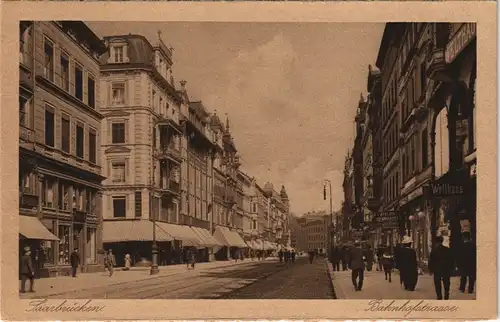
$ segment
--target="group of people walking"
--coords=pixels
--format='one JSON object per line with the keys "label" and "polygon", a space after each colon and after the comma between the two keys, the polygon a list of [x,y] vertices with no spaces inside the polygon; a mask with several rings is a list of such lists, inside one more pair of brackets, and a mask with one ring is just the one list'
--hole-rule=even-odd
{"label": "group of people walking", "polygon": [[285,250],[281,249],[278,252],[278,256],[280,263],[284,263],[282,262],[289,263],[293,263],[295,262],[296,254],[295,250],[293,248],[292,250],[286,249]]}
{"label": "group of people walking", "polygon": [[[382,246],[377,249],[375,254],[369,246],[363,248],[360,241],[354,242],[354,247],[337,247],[332,250],[331,256],[333,269],[339,272],[342,265],[342,270],[352,269],[351,277],[355,291],[362,291],[364,276],[364,270],[371,271],[375,256],[377,261],[376,270],[384,272],[385,278],[388,282],[392,283],[392,273],[396,268],[399,272],[401,286],[407,291],[411,292],[415,291],[418,281],[419,274],[423,272],[419,266],[416,252],[412,247],[413,240],[408,236],[404,236],[400,244],[397,244],[394,248]],[[444,239],[440,236],[436,237],[435,245],[430,254],[428,262],[429,274],[433,275],[436,296],[437,300],[448,300],[450,296],[450,278],[458,273],[460,277],[459,291],[473,293],[476,279],[476,245],[472,242],[470,233],[466,232],[462,234],[463,243],[454,252],[449,247],[443,243]]]}

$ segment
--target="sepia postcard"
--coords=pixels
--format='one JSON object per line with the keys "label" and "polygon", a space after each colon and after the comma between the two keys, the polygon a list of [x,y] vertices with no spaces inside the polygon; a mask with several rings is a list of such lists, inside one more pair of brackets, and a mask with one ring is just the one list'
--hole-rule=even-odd
{"label": "sepia postcard", "polygon": [[26,320],[321,319],[440,319],[494,319],[497,314],[497,257],[496,146],[497,130],[496,19],[494,2],[326,3],[149,4],[143,3],[31,3],[11,2],[2,4],[1,218],[2,222],[1,311],[3,320]]}

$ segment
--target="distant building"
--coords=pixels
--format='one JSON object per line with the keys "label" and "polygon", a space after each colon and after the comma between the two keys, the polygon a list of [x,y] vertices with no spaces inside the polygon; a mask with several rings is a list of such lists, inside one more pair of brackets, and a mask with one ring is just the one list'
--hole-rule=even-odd
{"label": "distant building", "polygon": [[309,212],[299,217],[297,216],[292,216],[291,223],[292,221],[291,230],[291,237],[294,242],[295,248],[299,251],[308,252],[306,251],[315,250],[322,253],[326,253],[328,249],[328,230],[330,218],[330,215],[325,212]]}

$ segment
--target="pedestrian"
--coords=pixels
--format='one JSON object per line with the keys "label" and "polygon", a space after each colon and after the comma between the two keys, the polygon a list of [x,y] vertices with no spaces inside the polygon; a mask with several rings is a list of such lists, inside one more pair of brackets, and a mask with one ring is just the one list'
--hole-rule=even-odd
{"label": "pedestrian", "polygon": [[186,268],[189,269],[190,253],[189,249],[188,248],[184,248],[183,253],[183,260],[185,264],[186,262]]}
{"label": "pedestrian", "polygon": [[291,258],[293,264],[295,262],[296,254],[295,250],[293,249],[291,253]]}
{"label": "pedestrian", "polygon": [[309,256],[309,260],[310,264],[312,264],[314,260],[314,251],[311,250],[308,252]]}
{"label": "pedestrian", "polygon": [[383,259],[384,251],[382,247],[382,245],[380,245],[377,249],[376,253],[377,259],[377,265],[376,270],[378,271],[382,271],[383,269]]}
{"label": "pedestrian", "polygon": [[72,270],[72,276],[73,278],[76,277],[77,270],[81,262],[80,260],[80,256],[78,252],[78,248],[74,248],[74,251],[71,253],[70,258],[70,262]]}
{"label": "pedestrian", "polygon": [[399,260],[399,268],[405,290],[410,291],[414,291],[418,280],[418,266],[416,254],[415,249],[411,248],[412,240],[409,236],[403,236],[402,247],[400,250]]}
{"label": "pedestrian", "polygon": [[430,254],[428,263],[429,273],[434,275],[434,283],[437,300],[443,300],[442,289],[442,285],[444,289],[444,299],[447,300],[449,299],[450,291],[450,278],[453,273],[454,269],[454,265],[453,256],[451,250],[443,244],[443,236],[436,236],[436,247],[432,250]]}
{"label": "pedestrian", "polygon": [[400,260],[401,248],[402,248],[400,243],[397,243],[394,250],[394,262],[395,268],[399,270],[400,280],[400,284],[403,288],[403,274],[401,273],[400,264]]}
{"label": "pedestrian", "polygon": [[190,265],[191,263],[191,268],[194,269],[195,269],[196,258],[196,254],[194,250],[191,252]]}
{"label": "pedestrian", "polygon": [[392,271],[394,263],[394,259],[389,250],[390,249],[386,249],[384,253],[380,256],[379,261],[379,265],[381,265],[383,269],[385,276],[385,280],[388,280],[390,284],[392,281]]}
{"label": "pedestrian", "polygon": [[374,260],[374,255],[373,250],[372,250],[370,245],[367,245],[367,247],[364,253],[365,253],[364,257],[365,255],[366,267],[367,271],[371,271],[372,269],[373,264]]}
{"label": "pedestrian", "polygon": [[461,251],[459,255],[458,262],[458,266],[460,274],[460,285],[459,289],[462,293],[466,291],[465,290],[467,283],[468,278],[468,293],[471,294],[474,292],[474,288],[476,279],[476,260],[476,247],[475,243],[471,239],[470,232],[464,232],[462,236],[463,236],[463,243],[461,247]]}
{"label": "pedestrian", "polygon": [[278,253],[279,261],[281,264],[283,261],[283,251],[280,249]]}
{"label": "pedestrian", "polygon": [[24,250],[24,254],[21,258],[21,265],[20,269],[21,277],[21,293],[25,293],[25,289],[26,281],[28,280],[30,281],[30,285],[29,292],[34,292],[34,275],[35,277],[31,255],[31,251],[30,247],[25,247]]}
{"label": "pedestrian", "polygon": [[350,267],[352,271],[352,281],[355,291],[361,291],[362,289],[364,277],[365,262],[364,261],[363,250],[361,249],[361,245],[359,241],[356,241],[354,245],[355,247],[351,249],[350,254]]}
{"label": "pedestrian", "polygon": [[347,270],[348,263],[347,256],[347,250],[346,246],[342,246],[341,250],[340,251],[340,257],[342,266],[342,270],[345,271]]}
{"label": "pedestrian", "polygon": [[131,266],[132,266],[132,262],[131,257],[129,254],[126,254],[124,260],[125,266],[123,270],[127,271],[130,270]]}
{"label": "pedestrian", "polygon": [[333,259],[333,270],[336,271],[340,271],[340,263],[341,257],[340,259],[341,254],[340,249],[339,247],[334,247],[332,259]]}
{"label": "pedestrian", "polygon": [[109,273],[110,278],[113,275],[114,271],[114,267],[116,264],[116,260],[114,254],[113,254],[111,249],[109,249],[107,254],[105,257],[105,266]]}

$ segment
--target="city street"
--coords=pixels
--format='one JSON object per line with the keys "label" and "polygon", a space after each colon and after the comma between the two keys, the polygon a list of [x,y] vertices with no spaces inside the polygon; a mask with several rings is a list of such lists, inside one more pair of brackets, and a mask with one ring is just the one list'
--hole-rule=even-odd
{"label": "city street", "polygon": [[251,285],[231,293],[223,298],[232,299],[333,299],[333,295],[330,281],[327,273],[325,261],[321,258],[316,260],[313,264],[309,264],[307,257],[299,257],[294,264],[289,264],[289,268],[266,278],[262,279]]}
{"label": "city street", "polygon": [[[418,282],[415,291],[411,292],[405,290],[399,283],[400,277],[396,270],[392,276],[392,284],[385,280],[384,272],[374,271],[369,272],[365,271],[365,276],[362,291],[354,291],[351,279],[351,270],[347,271],[333,272],[334,280],[335,294],[337,299],[424,299],[433,300],[436,298],[433,281],[433,277],[427,274],[419,276]],[[459,281],[458,277],[451,278],[450,297],[451,300],[476,300],[476,294],[461,293],[458,289]]]}
{"label": "city street", "polygon": [[[259,261],[246,260],[238,263],[231,262],[211,263],[204,263],[197,266],[195,270],[187,270],[185,265],[178,265],[171,267],[162,267],[163,272],[156,276],[150,278],[141,270],[142,278],[133,277],[139,273],[132,271],[117,271],[116,276],[108,277],[102,272],[97,277],[103,280],[103,285],[89,287],[84,284],[79,288],[74,288],[65,292],[44,295],[39,293],[30,294],[30,298],[38,297],[51,298],[82,299],[86,298],[99,299],[209,299],[216,298],[265,278],[284,271],[294,269],[289,265],[281,264],[275,259],[270,259]],[[66,276],[66,283],[71,284],[79,283],[78,279],[87,279],[89,274],[83,274],[74,279]],[[22,294],[21,298],[27,298],[26,294]],[[131,275],[127,282],[127,274]],[[116,283],[111,282],[117,277]],[[323,263],[323,272],[325,268]]]}

